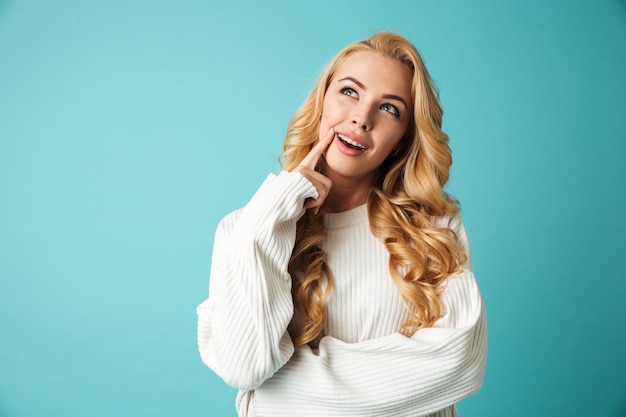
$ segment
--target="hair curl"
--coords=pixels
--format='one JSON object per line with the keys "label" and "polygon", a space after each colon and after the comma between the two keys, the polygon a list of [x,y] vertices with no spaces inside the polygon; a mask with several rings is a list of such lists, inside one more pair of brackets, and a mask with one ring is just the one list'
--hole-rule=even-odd
{"label": "hair curl", "polygon": [[[400,332],[411,337],[419,328],[430,327],[443,314],[440,296],[446,278],[459,271],[466,258],[453,230],[433,226],[432,219],[437,216],[459,212],[458,203],[443,191],[452,161],[447,135],[441,130],[443,111],[439,102],[438,93],[418,52],[412,44],[399,35],[385,32],[377,34],[366,40],[350,44],[336,55],[323,71],[310,94],[291,119],[287,129],[282,156],[284,168],[289,171],[295,168],[309,152],[318,139],[318,133],[325,94],[335,74],[348,57],[358,51],[372,51],[407,65],[413,73],[412,88],[414,110],[408,127],[401,141],[401,152],[397,155],[388,157],[379,168],[367,201],[371,232],[383,241],[389,253],[389,272],[401,295],[403,301],[411,316],[401,327]],[[301,315],[302,322],[298,334],[294,336],[294,344],[305,344],[317,338],[323,331],[327,316],[326,303],[332,289],[333,278],[322,247],[324,236],[323,216],[315,215],[308,209],[297,225],[296,240],[289,267],[293,277],[294,305]],[[294,277],[296,272],[302,276],[299,280]]]}

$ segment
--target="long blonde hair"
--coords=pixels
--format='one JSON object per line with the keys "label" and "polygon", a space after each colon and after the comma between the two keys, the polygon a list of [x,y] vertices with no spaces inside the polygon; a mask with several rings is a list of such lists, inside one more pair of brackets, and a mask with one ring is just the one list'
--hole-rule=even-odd
{"label": "long blonde hair", "polygon": [[[418,52],[412,44],[399,35],[386,32],[377,34],[366,40],[350,44],[336,55],[323,71],[311,93],[292,118],[287,129],[282,156],[284,168],[289,171],[296,168],[317,141],[324,96],[338,69],[349,56],[358,51],[372,51],[407,65],[413,73],[412,88],[414,111],[402,140],[400,152],[387,158],[379,169],[367,202],[371,232],[383,241],[389,253],[389,272],[411,317],[398,330],[409,337],[421,328],[431,326],[443,314],[440,295],[446,277],[459,271],[466,258],[452,230],[432,226],[433,217],[458,212],[458,203],[443,191],[452,161],[447,135],[441,130],[443,113],[438,97],[438,93]],[[305,344],[317,338],[323,331],[327,315],[326,303],[332,289],[333,278],[322,247],[324,238],[323,215],[315,216],[310,209],[297,223],[296,240],[289,267],[293,278],[298,271],[302,279],[293,279],[294,304],[303,319],[298,334],[294,336],[294,344]]]}

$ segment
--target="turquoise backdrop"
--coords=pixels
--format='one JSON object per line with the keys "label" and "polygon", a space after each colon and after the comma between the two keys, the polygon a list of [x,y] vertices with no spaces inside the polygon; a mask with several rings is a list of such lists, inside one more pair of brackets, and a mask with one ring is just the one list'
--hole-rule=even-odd
{"label": "turquoise backdrop", "polygon": [[285,126],[327,61],[344,45],[383,29],[401,32],[417,45],[440,89],[455,162],[449,191],[460,199],[472,244],[475,271],[487,303],[489,324],[489,358],[485,384],[479,394],[459,404],[460,417],[508,416],[626,417],[626,280],[625,253],[626,155],[626,0],[434,1],[190,1],[36,1],[0,0],[0,417],[234,416],[234,392],[201,363],[196,346],[196,306],[206,297],[213,235],[218,219],[246,202],[270,170],[276,172]]}

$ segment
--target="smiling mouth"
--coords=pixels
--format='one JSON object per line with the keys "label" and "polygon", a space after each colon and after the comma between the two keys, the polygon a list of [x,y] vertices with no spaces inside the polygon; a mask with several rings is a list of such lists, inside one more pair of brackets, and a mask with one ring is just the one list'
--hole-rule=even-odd
{"label": "smiling mouth", "polygon": [[341,134],[337,134],[338,137],[340,141],[349,147],[357,150],[364,151],[367,149],[367,148],[352,140],[346,137]]}

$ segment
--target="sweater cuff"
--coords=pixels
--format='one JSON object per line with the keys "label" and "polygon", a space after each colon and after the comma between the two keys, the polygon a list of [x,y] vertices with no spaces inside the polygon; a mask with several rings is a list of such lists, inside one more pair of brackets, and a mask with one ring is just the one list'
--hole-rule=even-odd
{"label": "sweater cuff", "polygon": [[319,194],[311,182],[299,172],[292,172],[282,171],[278,175],[270,174],[243,210],[239,222],[246,223],[251,229],[255,229],[263,224],[274,224],[300,218],[305,211],[303,207],[306,198],[318,198]]}

